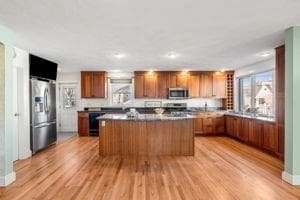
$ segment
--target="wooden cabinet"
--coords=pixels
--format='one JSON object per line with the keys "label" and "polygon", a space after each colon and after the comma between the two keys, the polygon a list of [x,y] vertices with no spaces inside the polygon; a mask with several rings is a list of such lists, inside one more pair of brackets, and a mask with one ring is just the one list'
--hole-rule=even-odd
{"label": "wooden cabinet", "polygon": [[276,129],[276,123],[265,121],[240,117],[225,115],[226,123],[226,133],[230,136],[236,138],[254,146],[277,154],[277,144],[282,152],[283,154],[283,149],[282,145],[279,145],[280,141],[279,141],[282,136],[278,136]]}
{"label": "wooden cabinet", "polygon": [[156,98],[157,96],[157,78],[155,74],[154,74],[149,73],[144,76],[144,97],[149,98]]}
{"label": "wooden cabinet", "polygon": [[135,74],[135,98],[145,98],[144,93],[144,74]]}
{"label": "wooden cabinet", "polygon": [[167,98],[168,94],[168,85],[169,73],[167,72],[157,72],[157,97],[159,98],[163,98],[161,99]]}
{"label": "wooden cabinet", "polygon": [[226,115],[225,118],[225,125],[226,129],[225,133],[232,137],[235,136],[234,127],[234,122],[235,124],[234,120],[235,118],[231,116]]}
{"label": "wooden cabinet", "polygon": [[93,81],[93,73],[91,72],[81,72],[81,97],[84,98],[91,98],[92,96],[93,91],[92,87]]}
{"label": "wooden cabinet", "polygon": [[89,114],[86,112],[78,112],[78,135],[81,136],[88,136],[89,134]]}
{"label": "wooden cabinet", "polygon": [[225,122],[224,116],[202,116],[202,114],[199,115],[195,114],[197,118],[194,121],[194,133],[197,134],[213,135],[217,135],[224,134],[225,128]]}
{"label": "wooden cabinet", "polygon": [[188,85],[189,91],[189,96],[192,98],[196,98],[200,96],[200,74],[196,73],[197,74],[190,74],[189,79]]}
{"label": "wooden cabinet", "polygon": [[140,72],[142,73],[135,73],[135,98],[156,98],[157,96],[157,77],[155,73],[146,73]]}
{"label": "wooden cabinet", "polygon": [[237,123],[236,128],[237,128],[236,132],[236,136],[241,140],[245,142],[247,142],[249,137],[249,129],[251,121],[251,120],[244,118],[237,118]]}
{"label": "wooden cabinet", "polygon": [[178,88],[188,88],[189,74],[188,72],[170,72],[169,79],[169,87]]}
{"label": "wooden cabinet", "polygon": [[194,133],[197,134],[202,134],[204,133],[203,126],[203,119],[199,117],[195,119],[194,122]]}
{"label": "wooden cabinet", "polygon": [[[227,98],[227,73],[215,72],[204,72],[200,71],[186,72],[172,72],[164,71],[154,72],[137,71],[135,74],[135,98],[167,98],[168,92],[168,88],[189,88],[189,96],[192,98],[210,97]],[[230,74],[234,74],[231,71]]]}
{"label": "wooden cabinet", "polygon": [[206,133],[212,133],[214,132],[213,119],[212,117],[207,117],[203,118],[203,132]]}
{"label": "wooden cabinet", "polygon": [[81,72],[81,97],[84,98],[105,98],[106,96],[106,72]]}
{"label": "wooden cabinet", "polygon": [[213,95],[213,77],[212,73],[208,72],[206,73],[201,73],[200,78],[200,97],[212,97]]}
{"label": "wooden cabinet", "polygon": [[222,117],[217,117],[213,118],[214,129],[214,133],[219,134],[224,134],[225,132],[225,120],[224,116],[220,116]]}
{"label": "wooden cabinet", "polygon": [[211,94],[215,97],[222,98],[227,98],[226,92],[227,88],[227,83],[226,85],[227,79],[227,74],[225,73],[219,72],[215,72],[213,75],[213,94]]}
{"label": "wooden cabinet", "polygon": [[285,120],[285,47],[284,45],[279,47],[275,48],[276,52],[276,62],[275,66],[276,86],[276,102],[275,100],[276,106],[276,137],[275,150],[279,157],[282,158],[284,157],[284,133],[285,126],[284,128]]}
{"label": "wooden cabinet", "polygon": [[266,123],[266,121],[263,125],[262,146],[264,149],[275,152],[275,142],[276,138],[275,129],[275,124],[271,123]]}

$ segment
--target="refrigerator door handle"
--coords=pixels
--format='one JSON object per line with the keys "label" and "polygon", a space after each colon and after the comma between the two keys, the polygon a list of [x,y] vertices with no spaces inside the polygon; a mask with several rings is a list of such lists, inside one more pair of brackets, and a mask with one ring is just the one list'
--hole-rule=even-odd
{"label": "refrigerator door handle", "polygon": [[47,98],[46,95],[46,87],[44,90],[44,110],[46,114],[47,112],[46,99]]}

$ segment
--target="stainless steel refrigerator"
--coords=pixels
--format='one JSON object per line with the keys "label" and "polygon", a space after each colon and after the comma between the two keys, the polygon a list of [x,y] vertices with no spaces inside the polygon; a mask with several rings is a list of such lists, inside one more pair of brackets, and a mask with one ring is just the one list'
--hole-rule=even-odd
{"label": "stainless steel refrigerator", "polygon": [[30,82],[31,107],[30,127],[31,131],[31,149],[34,155],[38,151],[43,149],[56,142],[57,138],[56,117],[56,90],[55,83],[52,81],[48,82],[35,79],[31,79]]}

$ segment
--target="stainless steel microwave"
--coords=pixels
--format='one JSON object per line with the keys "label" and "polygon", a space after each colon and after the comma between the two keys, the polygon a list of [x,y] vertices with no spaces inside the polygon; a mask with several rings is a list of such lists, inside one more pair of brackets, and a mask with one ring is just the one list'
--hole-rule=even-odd
{"label": "stainless steel microwave", "polygon": [[180,99],[185,99],[189,98],[189,90],[186,88],[169,88],[168,91],[168,98],[171,99],[175,99],[173,100]]}

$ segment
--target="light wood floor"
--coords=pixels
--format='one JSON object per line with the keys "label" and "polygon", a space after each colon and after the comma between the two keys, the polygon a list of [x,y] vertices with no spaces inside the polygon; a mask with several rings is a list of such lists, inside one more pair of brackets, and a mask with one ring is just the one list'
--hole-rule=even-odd
{"label": "light wood floor", "polygon": [[300,199],[300,187],[294,187],[281,180],[282,162],[273,157],[226,137],[196,137],[196,149],[194,157],[128,157],[124,158],[116,157],[98,157],[98,138],[81,138],[75,137],[65,142],[54,146],[47,150],[36,155],[32,158],[14,163],[17,176],[17,181],[5,188],[0,188],[0,199],[74,199],[163,199],[244,199],[282,199],[287,200]]}

